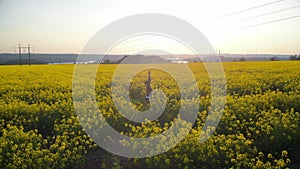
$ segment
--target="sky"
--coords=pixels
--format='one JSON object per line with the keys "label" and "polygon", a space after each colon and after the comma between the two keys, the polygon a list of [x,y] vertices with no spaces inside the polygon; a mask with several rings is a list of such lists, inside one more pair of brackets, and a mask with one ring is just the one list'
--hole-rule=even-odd
{"label": "sky", "polygon": [[[19,43],[24,46],[30,43],[34,48],[34,53],[80,53],[90,38],[98,31],[105,26],[121,18],[132,15],[146,13],[158,13],[171,15],[177,17],[186,21],[198,28],[207,38],[215,49],[221,50],[221,53],[258,54],[300,54],[300,0],[294,0],[200,0],[191,0],[187,1],[179,0],[125,0],[51,0],[52,1],[30,0],[23,1],[15,0],[0,0],[0,53],[14,52]],[[122,44],[114,50],[114,54],[120,54],[127,53],[133,48],[140,50],[156,48],[159,46],[167,46],[170,51],[176,53],[186,53],[188,52],[173,41],[164,37],[154,37],[144,38],[144,40],[133,43]],[[132,37],[137,39],[142,37]]]}

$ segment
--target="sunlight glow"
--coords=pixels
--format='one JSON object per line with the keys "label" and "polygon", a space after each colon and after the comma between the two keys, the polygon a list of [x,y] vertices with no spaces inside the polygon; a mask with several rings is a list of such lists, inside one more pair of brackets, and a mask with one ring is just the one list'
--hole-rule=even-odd
{"label": "sunlight glow", "polygon": [[[266,53],[289,54],[300,53],[299,43],[300,17],[278,22],[264,24],[264,23],[288,17],[300,15],[300,1],[296,0],[284,0],[276,2],[273,0],[232,0],[222,1],[218,0],[204,1],[173,1],[169,0],[161,1],[156,0],[150,1],[140,1],[136,0],[122,1],[115,0],[109,1],[65,1],[56,0],[43,2],[36,0],[21,1],[15,0],[2,0],[0,4],[0,53],[9,52],[13,52],[15,47],[18,43],[25,44],[29,43],[33,45],[38,53],[79,53],[90,38],[99,30],[106,25],[116,20],[126,16],[143,13],[160,13],[172,15],[180,18],[192,24],[200,30],[210,41],[215,48],[225,53]],[[183,53],[188,52],[183,49],[179,48],[162,39],[150,38],[125,46],[120,47],[117,53],[122,53],[128,51],[135,45],[137,46],[133,48],[154,47],[162,45],[179,53]],[[258,8],[259,5],[270,3],[275,2]],[[258,7],[249,10],[252,7]],[[259,26],[252,26],[260,24]]]}

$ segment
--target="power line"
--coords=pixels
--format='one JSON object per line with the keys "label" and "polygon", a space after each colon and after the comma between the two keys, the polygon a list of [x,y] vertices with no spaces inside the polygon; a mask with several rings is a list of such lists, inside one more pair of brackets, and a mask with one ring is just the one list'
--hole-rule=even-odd
{"label": "power line", "polygon": [[[300,15],[294,15],[296,16],[292,16],[284,18],[268,21],[256,24],[250,25],[243,27],[235,29],[228,30],[228,32],[232,32],[249,28],[259,26],[276,22],[278,22],[282,21],[296,18],[300,17]],[[300,7],[300,5],[296,5],[294,6],[293,6],[277,10],[276,10],[269,12],[254,16],[246,18],[242,20],[234,21],[230,23],[230,22],[227,24],[242,22],[255,18],[259,17],[273,14],[289,10],[293,9],[298,8]],[[278,1],[273,1],[276,2]],[[222,33],[221,31],[220,33]],[[225,33],[224,31],[223,33]],[[217,34],[219,34],[218,32]]]}
{"label": "power line", "polygon": [[273,14],[278,13],[289,10],[296,8],[299,8],[300,6],[300,5],[298,5],[290,7],[277,10],[276,10],[269,12],[254,16],[250,17],[240,20],[237,20],[229,23],[235,23],[242,22],[256,18],[263,16],[265,16]]}
{"label": "power line", "polygon": [[230,13],[219,17],[217,19],[230,16],[233,15],[241,13],[252,10],[266,6],[270,5],[284,1],[285,0],[276,0],[278,1],[274,1],[260,5],[249,8],[242,10]]}
{"label": "power line", "polygon": [[218,32],[214,34],[210,34],[213,36],[215,36],[229,32],[233,32],[242,30],[247,29],[253,27],[264,25],[273,23],[282,21],[287,20],[288,20],[300,17],[300,15],[296,15],[294,16],[288,17],[275,20],[264,22],[257,24],[250,25],[243,27],[235,29],[233,29],[221,32]]}
{"label": "power line", "polygon": [[288,17],[275,20],[265,22],[257,24],[255,24],[244,27],[236,29],[231,30],[233,31],[236,31],[245,29],[258,26],[264,25],[268,24],[282,21],[296,18],[300,17],[300,15],[296,15],[294,16]]}

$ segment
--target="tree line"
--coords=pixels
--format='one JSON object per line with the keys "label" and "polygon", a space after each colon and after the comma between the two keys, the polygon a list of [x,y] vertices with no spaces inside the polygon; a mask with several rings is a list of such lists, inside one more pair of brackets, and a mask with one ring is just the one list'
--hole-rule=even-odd
{"label": "tree line", "polygon": [[300,54],[298,55],[294,54],[296,55],[291,55],[290,58],[290,60],[300,60]]}

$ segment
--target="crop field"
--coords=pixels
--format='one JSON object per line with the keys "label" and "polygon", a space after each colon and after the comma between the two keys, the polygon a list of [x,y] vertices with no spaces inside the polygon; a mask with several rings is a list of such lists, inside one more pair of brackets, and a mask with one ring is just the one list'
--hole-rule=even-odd
{"label": "crop field", "polygon": [[[187,169],[196,168],[300,168],[300,61],[267,61],[265,62],[231,62],[223,63],[227,85],[226,102],[220,122],[211,136],[204,142],[200,143],[199,138],[209,110],[211,101],[211,88],[209,78],[202,63],[192,63],[188,64],[196,80],[199,93],[197,118],[195,124],[183,124],[191,125],[191,129],[181,142],[164,153],[144,158],[130,158],[118,156],[106,151],[96,144],[92,138],[84,131],[80,121],[94,121],[85,117],[78,117],[75,111],[72,92],[74,65],[45,65],[19,66],[0,66],[0,168],[183,168]],[[168,99],[163,114],[155,120],[139,123],[128,120],[119,113],[112,99],[111,90],[111,79],[118,65],[114,63],[100,66],[95,81],[95,94],[99,111],[111,126],[125,136],[137,138],[145,138],[158,135],[168,130],[176,121],[181,104],[180,97],[180,89],[174,78],[167,73],[157,69],[151,69],[151,88],[162,90]],[[145,101],[146,91],[147,70],[139,72],[130,82],[119,82],[123,83],[130,83],[129,88],[130,103],[124,101],[124,104],[131,104],[138,110],[148,110],[151,105]],[[170,142],[172,138],[164,138],[157,146],[169,146],[165,143]],[[171,64],[175,68],[181,64]],[[100,135],[106,133],[96,133]],[[84,65],[88,67],[93,65]]]}

